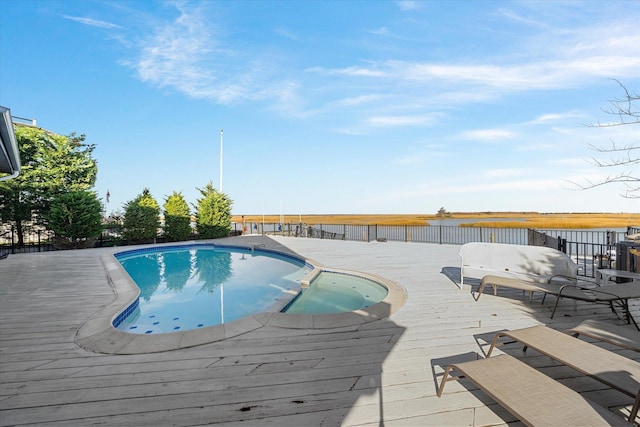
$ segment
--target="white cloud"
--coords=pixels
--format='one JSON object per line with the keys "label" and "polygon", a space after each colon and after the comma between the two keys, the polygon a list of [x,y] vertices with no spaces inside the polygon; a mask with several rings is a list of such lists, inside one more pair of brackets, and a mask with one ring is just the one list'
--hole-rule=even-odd
{"label": "white cloud", "polygon": [[370,117],[366,122],[370,124],[376,126],[390,127],[399,126],[423,126],[428,125],[432,123],[434,119],[433,117],[423,116],[377,116],[375,117]]}
{"label": "white cloud", "polygon": [[370,33],[378,35],[388,35],[389,33],[388,29],[385,27],[381,27],[375,30],[371,30]]}
{"label": "white cloud", "polygon": [[112,29],[123,28],[118,25],[108,22],[85,17],[69,16],[65,15],[64,18],[87,25],[101,28]]}
{"label": "white cloud", "polygon": [[488,177],[499,178],[519,176],[523,175],[525,173],[523,169],[513,168],[506,168],[504,169],[492,169],[485,171],[484,175]]}
{"label": "white cloud", "polygon": [[533,27],[539,27],[548,28],[548,24],[532,19],[523,17],[523,16],[510,10],[502,8],[499,8],[497,11],[498,14],[518,23]]}
{"label": "white cloud", "polygon": [[587,160],[584,158],[571,157],[573,158],[568,158],[551,159],[547,162],[552,165],[573,166],[580,166],[584,167],[587,163]]}
{"label": "white cloud", "polygon": [[[208,26],[204,24],[197,13],[192,14],[182,11],[181,15],[171,24],[158,27],[152,35],[142,42],[139,59],[134,64],[141,80],[163,87],[173,87],[194,97],[201,97],[212,93],[210,83],[216,79],[215,73],[202,67],[202,62],[206,55],[211,52],[216,44],[208,30]],[[219,93],[218,98],[225,99],[229,93],[238,92],[232,85],[224,85],[215,91]]]}
{"label": "white cloud", "polygon": [[340,134],[345,135],[358,136],[362,136],[367,134],[367,132],[362,129],[356,128],[336,128],[338,129],[333,129],[334,132]]}
{"label": "white cloud", "polygon": [[278,28],[274,30],[274,34],[275,33],[291,40],[297,41],[299,38],[295,35],[289,31],[283,28]]}
{"label": "white cloud", "polygon": [[478,84],[501,89],[505,91],[561,88],[580,85],[584,80],[612,76],[640,76],[640,57],[595,56],[570,60],[553,60],[511,65],[488,65],[484,64],[470,65],[436,64],[406,64],[401,68],[405,70],[402,74],[407,80],[426,81],[435,79],[456,82],[460,84]]}
{"label": "white cloud", "polygon": [[538,179],[525,179],[521,180],[505,179],[495,181],[475,182],[476,183],[461,182],[445,185],[437,183],[391,190],[387,192],[383,192],[374,197],[372,201],[399,202],[403,200],[413,200],[422,198],[435,197],[458,195],[467,195],[475,197],[484,194],[490,194],[496,198],[503,197],[496,193],[522,192],[535,193],[547,193],[551,190],[565,189],[567,182],[561,179],[553,179],[542,178]]}
{"label": "white cloud", "polygon": [[479,130],[474,130],[462,132],[459,136],[465,139],[470,139],[483,141],[488,142],[494,142],[507,139],[511,139],[517,136],[517,133],[506,129],[477,129]]}
{"label": "white cloud", "polygon": [[383,97],[380,95],[364,95],[360,96],[357,96],[349,98],[340,99],[333,104],[337,105],[348,106],[352,106],[365,105],[380,101]]}
{"label": "white cloud", "polygon": [[330,75],[342,75],[354,77],[388,77],[387,73],[381,70],[377,70],[358,66],[351,66],[344,68],[336,69],[332,69],[321,67],[311,67],[306,70],[308,72]]}
{"label": "white cloud", "polygon": [[[211,20],[205,9],[209,4],[205,3],[196,8],[191,9],[181,4],[177,6],[181,15],[173,21],[157,25],[139,45],[139,57],[134,61],[128,61],[127,65],[135,68],[141,80],[157,86],[171,88],[197,99],[209,99],[222,104],[231,103],[243,100],[270,100],[269,108],[286,113],[293,112],[299,101],[296,92],[299,86],[296,82],[283,76],[274,59],[264,50],[259,53],[230,49],[216,33],[217,23]],[[275,30],[281,35],[291,38],[296,37],[284,30]]]}
{"label": "white cloud", "polygon": [[427,157],[425,153],[416,153],[414,154],[406,155],[395,160],[394,164],[405,165],[410,165],[423,164]]}
{"label": "white cloud", "polygon": [[[372,60],[365,57],[359,64],[333,67],[322,64],[296,68],[295,57],[282,59],[265,53],[268,49],[252,52],[227,47],[225,40],[215,37],[216,23],[198,9],[190,10],[182,4],[179,18],[155,29],[141,46],[140,57],[133,63],[141,80],[162,87],[173,88],[192,97],[228,103],[240,100],[269,100],[271,108],[296,117],[306,117],[333,112],[328,106],[340,106],[355,123],[363,116],[374,116],[366,121],[369,125],[382,126],[424,125],[430,123],[433,109],[492,100],[520,91],[564,89],[581,86],[604,77],[640,77],[640,36],[604,25],[598,28],[562,29],[562,38],[559,30],[543,32],[545,38],[536,45],[534,35],[523,42],[525,47],[534,49],[527,55],[502,53],[500,57],[467,58],[466,63],[428,62],[417,54],[414,61],[389,58]],[[495,141],[516,136],[511,130],[470,132],[467,136],[487,141]],[[542,124],[572,117],[570,113],[541,115],[527,124]],[[372,108],[368,101],[384,98],[390,101],[376,106],[375,114],[354,109]],[[299,38],[287,29],[279,27],[272,31],[293,41]],[[500,9],[500,14],[518,22],[523,21],[522,14]],[[397,2],[404,11],[422,6],[417,1]],[[390,35],[388,27],[382,26],[368,33]],[[529,26],[537,28],[537,21],[531,21]],[[301,70],[313,75],[297,74]]]}
{"label": "white cloud", "polygon": [[[341,68],[309,67],[306,71],[329,75],[340,75],[350,77],[366,77],[383,79],[390,85],[396,86],[403,83],[411,84],[412,91],[415,87],[438,88],[445,83],[447,88],[465,86],[471,87],[475,93],[484,88],[493,90],[493,96],[518,91],[549,89],[565,89],[569,87],[577,87],[591,80],[613,77],[625,76],[631,78],[640,76],[640,49],[636,57],[631,50],[626,56],[616,55],[600,55],[563,59],[551,59],[535,62],[497,65],[480,63],[470,64],[427,63],[390,60],[379,62],[371,62],[368,67],[352,66]],[[481,92],[485,97],[489,92]]]}
{"label": "white cloud", "polygon": [[416,10],[417,10],[421,8],[421,4],[417,1],[411,0],[401,0],[397,2],[397,3],[401,10],[405,11]]}
{"label": "white cloud", "polygon": [[545,124],[552,122],[562,121],[562,120],[575,118],[584,117],[584,115],[580,113],[576,112],[568,112],[566,113],[550,113],[541,115],[530,121],[525,123],[530,125]]}

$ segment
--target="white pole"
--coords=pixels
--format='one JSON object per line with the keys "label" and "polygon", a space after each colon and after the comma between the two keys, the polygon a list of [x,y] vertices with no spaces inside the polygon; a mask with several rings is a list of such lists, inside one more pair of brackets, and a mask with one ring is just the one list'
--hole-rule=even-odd
{"label": "white pole", "polygon": [[222,194],[223,190],[223,129],[221,129],[220,132],[220,191]]}
{"label": "white pole", "polygon": [[221,284],[220,301],[221,321],[222,324],[224,324],[224,283]]}

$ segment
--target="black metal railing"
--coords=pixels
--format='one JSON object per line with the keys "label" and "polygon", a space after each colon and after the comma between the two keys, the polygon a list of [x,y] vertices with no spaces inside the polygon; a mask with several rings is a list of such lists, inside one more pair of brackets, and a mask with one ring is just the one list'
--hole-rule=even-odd
{"label": "black metal railing", "polygon": [[[0,259],[6,258],[12,251],[11,245],[9,245],[5,246],[0,243]],[[0,241],[1,243],[3,239],[7,239],[8,236],[10,236],[11,230],[0,233]]]}
{"label": "black metal railing", "polygon": [[285,224],[252,222],[243,224],[235,223],[231,227],[238,232],[260,234],[274,234],[297,237],[359,241],[395,241],[461,245],[470,242],[485,242],[545,246],[563,251],[579,265],[579,275],[594,278],[597,268],[614,268],[616,257],[616,243],[626,235],[638,232],[638,227],[614,230],[569,230],[561,229],[537,230],[522,228],[467,227],[436,225],[387,225],[317,224],[289,223]]}
{"label": "black metal railing", "polygon": [[41,252],[50,251],[54,250],[53,240],[55,232],[43,228],[30,226],[23,228],[23,242],[20,244],[17,231],[13,225],[0,232],[0,259],[12,254],[20,253]]}
{"label": "black metal railing", "polygon": [[[617,230],[566,230],[562,229],[540,230],[521,228],[467,227],[437,225],[365,225],[343,224],[265,223],[232,223],[231,235],[248,234],[274,234],[297,237],[370,242],[375,241],[394,241],[460,245],[471,242],[484,242],[529,245],[546,246],[563,251],[579,265],[579,275],[594,278],[597,268],[615,268],[616,254],[616,243],[629,235],[640,232],[640,227],[629,227]],[[0,231],[0,259],[14,253],[38,252],[54,250],[53,239],[55,233],[41,228],[27,227],[23,230],[24,244],[18,246],[16,230],[13,226]],[[96,246],[119,246],[128,244],[122,235],[122,226],[112,227],[107,226],[96,242]],[[160,233],[154,242],[161,243],[165,241]],[[198,240],[195,230],[188,240]]]}

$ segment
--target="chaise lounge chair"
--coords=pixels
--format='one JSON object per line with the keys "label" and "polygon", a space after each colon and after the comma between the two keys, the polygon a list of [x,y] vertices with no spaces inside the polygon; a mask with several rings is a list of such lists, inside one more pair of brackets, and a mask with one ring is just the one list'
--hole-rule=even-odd
{"label": "chaise lounge chair", "polygon": [[559,303],[562,298],[567,298],[589,302],[609,305],[612,311],[617,315],[613,304],[620,305],[628,322],[633,323],[639,331],[640,328],[631,314],[629,308],[628,299],[640,298],[640,286],[632,283],[622,283],[614,285],[592,288],[585,287],[570,283],[558,283],[554,282],[546,283],[534,282],[525,280],[492,275],[487,275],[482,278],[481,283],[474,298],[478,301],[486,286],[491,285],[494,290],[494,295],[496,294],[498,286],[511,288],[531,292],[540,292],[544,294],[542,302],[544,303],[547,293],[556,296],[556,301],[551,316],[553,318],[557,310]]}
{"label": "chaise lounge chair", "polygon": [[531,300],[534,292],[543,293],[545,298],[547,293],[548,294],[558,295],[561,289],[564,284],[532,281],[495,275],[485,275],[481,280],[480,284],[474,296],[474,300],[478,301],[484,290],[487,286],[491,286],[495,296],[497,293],[497,287],[505,287],[529,292],[529,299]]}
{"label": "chaise lounge chair", "polygon": [[[609,425],[629,425],[625,420],[606,409],[586,399],[573,390],[511,356],[504,354],[498,356],[450,365],[446,367],[442,381],[437,393],[440,398],[447,381],[467,378],[498,403],[526,425],[531,426],[586,426]],[[452,371],[459,372],[462,376],[450,376]]]}
{"label": "chaise lounge chair", "polygon": [[627,349],[640,352],[640,332],[607,322],[590,319],[584,321],[572,328],[564,332],[575,337],[582,335]]}
{"label": "chaise lounge chair", "polygon": [[628,395],[634,399],[634,404],[630,412],[629,421],[634,422],[640,406],[640,362],[625,357],[619,354],[575,338],[545,326],[536,326],[512,331],[498,332],[495,336],[486,357],[491,357],[492,350],[498,345],[501,338],[506,337],[521,343],[527,348],[528,347],[557,361]]}

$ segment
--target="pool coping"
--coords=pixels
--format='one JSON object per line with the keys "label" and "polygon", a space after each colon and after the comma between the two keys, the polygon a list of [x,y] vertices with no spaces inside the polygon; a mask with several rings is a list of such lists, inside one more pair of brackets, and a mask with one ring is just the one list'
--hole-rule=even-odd
{"label": "pool coping", "polygon": [[[314,268],[306,277],[319,271],[335,272],[370,279],[388,288],[387,296],[380,302],[369,307],[351,312],[313,315],[280,313],[281,304],[277,304],[268,311],[258,313],[228,323],[191,330],[154,334],[135,334],[116,329],[113,325],[113,320],[139,297],[139,289],[120,263],[115,257],[115,253],[101,255],[101,261],[106,273],[107,279],[116,296],[113,301],[89,319],[81,326],[76,335],[76,343],[83,348],[99,353],[114,354],[141,354],[181,349],[210,343],[241,335],[266,326],[293,329],[325,329],[355,327],[388,317],[399,309],[407,301],[407,292],[405,288],[394,282],[379,276],[355,271],[330,268],[310,259],[303,260]],[[223,244],[222,246],[246,249],[248,246]],[[183,246],[193,245],[193,242],[185,242]],[[154,245],[148,247],[161,247],[164,245]],[[273,249],[266,250],[281,253]]]}

